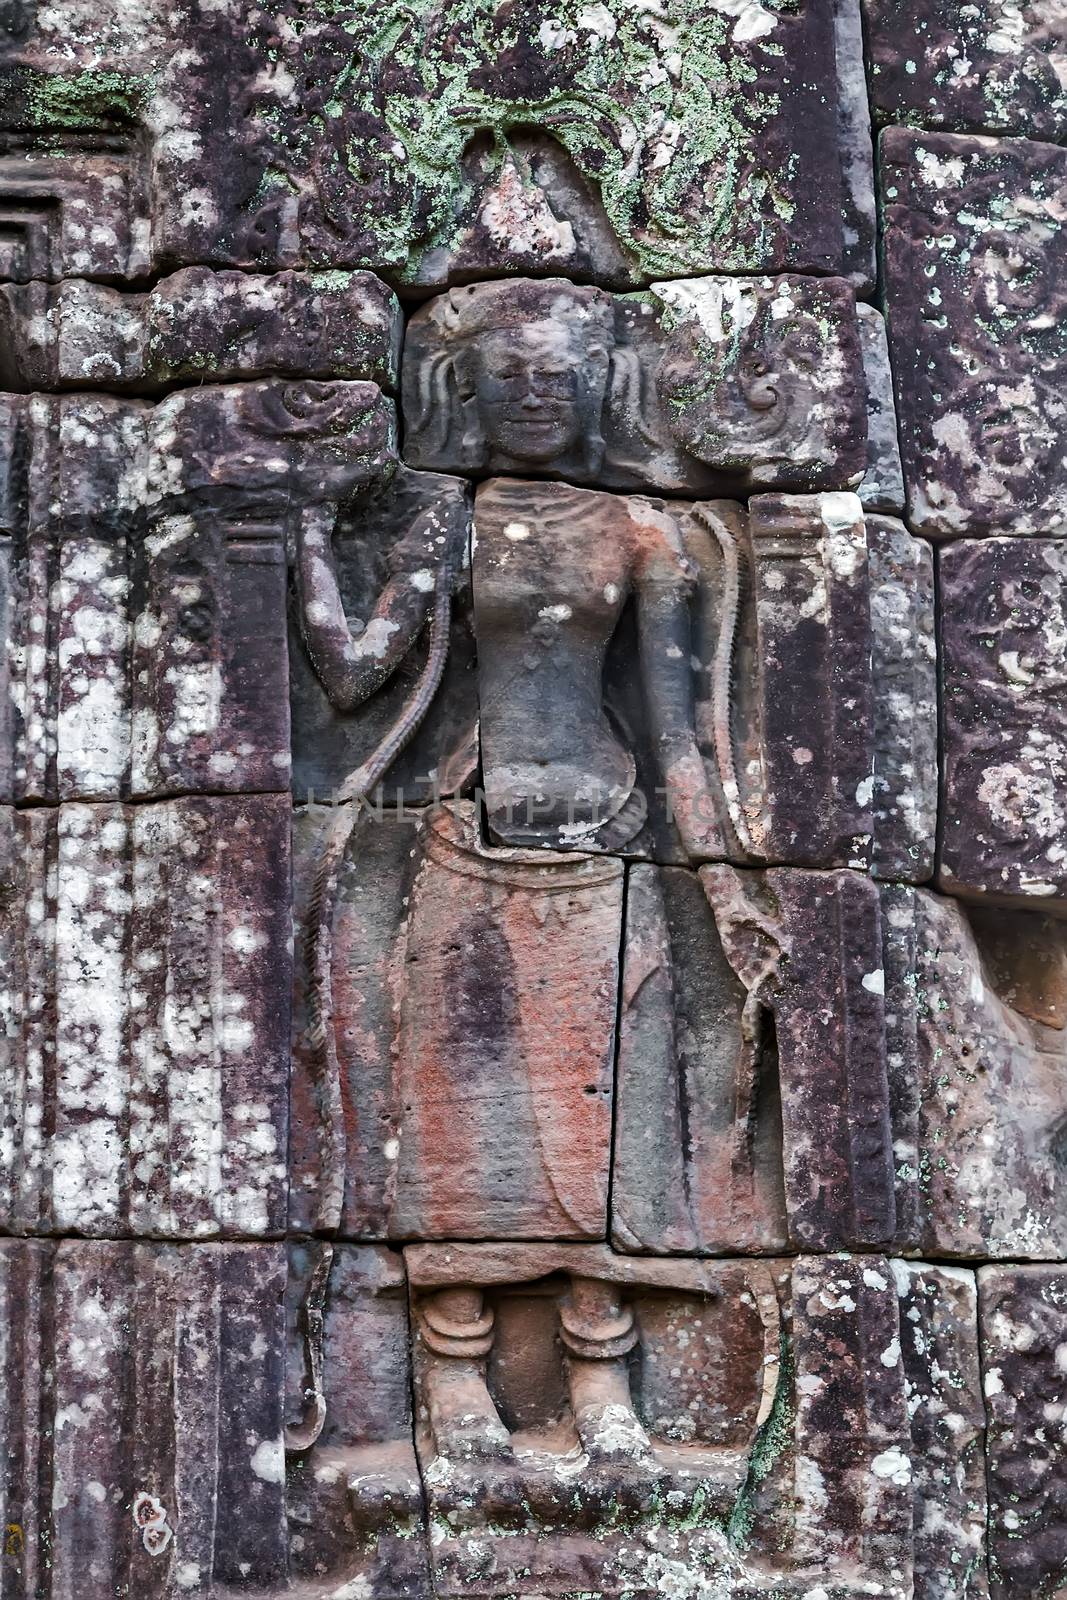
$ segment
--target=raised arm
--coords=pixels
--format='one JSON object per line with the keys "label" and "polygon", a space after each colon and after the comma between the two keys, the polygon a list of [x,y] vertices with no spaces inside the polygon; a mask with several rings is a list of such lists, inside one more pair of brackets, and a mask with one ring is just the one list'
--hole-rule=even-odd
{"label": "raised arm", "polygon": [[431,509],[418,515],[392,555],[393,572],[378,599],[371,617],[357,634],[349,624],[342,601],[333,544],[334,506],[320,504],[304,510],[297,532],[296,580],[300,626],[313,667],[332,704],[342,711],[357,708],[388,681],[411,648],[425,624],[433,601],[436,571],[456,531]]}

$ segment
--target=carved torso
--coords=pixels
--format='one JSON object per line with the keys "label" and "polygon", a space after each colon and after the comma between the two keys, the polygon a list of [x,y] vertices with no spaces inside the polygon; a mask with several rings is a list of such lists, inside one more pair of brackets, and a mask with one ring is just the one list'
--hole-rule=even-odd
{"label": "carved torso", "polygon": [[636,769],[633,753],[605,710],[603,678],[606,652],[625,605],[647,580],[686,585],[686,567],[672,518],[647,503],[573,488],[496,479],[481,487],[476,500],[473,581],[479,644],[481,729],[488,810],[492,829],[502,842],[592,846],[623,842],[640,828],[645,807],[634,793]]}

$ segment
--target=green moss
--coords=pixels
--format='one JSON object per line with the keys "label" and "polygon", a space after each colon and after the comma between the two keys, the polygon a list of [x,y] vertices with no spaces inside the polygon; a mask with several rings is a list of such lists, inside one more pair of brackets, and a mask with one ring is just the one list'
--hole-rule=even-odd
{"label": "green moss", "polygon": [[146,74],[126,74],[108,71],[86,71],[69,74],[50,74],[27,71],[23,80],[29,119],[33,125],[52,131],[68,128],[107,128],[117,123],[135,121],[152,88],[152,78]]}
{"label": "green moss", "polygon": [[770,1414],[757,1435],[750,1460],[747,1479],[739,1494],[727,1528],[730,1543],[742,1553],[747,1549],[756,1515],[755,1502],[757,1491],[793,1444],[795,1413],[793,1402],[794,1363],[784,1330],[780,1338],[779,1377]]}
{"label": "green moss", "polygon": [[[650,275],[703,269],[712,255],[724,271],[743,270],[765,246],[776,219],[790,220],[787,173],[769,173],[762,164],[766,125],[779,111],[778,96],[759,87],[752,47],[742,52],[729,39],[735,20],[698,0],[666,0],[661,10],[573,0],[531,9],[487,0],[381,0],[374,8],[339,0],[319,0],[283,47],[293,79],[321,84],[316,106],[260,104],[255,114],[285,139],[293,172],[311,178],[329,223],[348,232],[355,216],[365,216],[379,262],[408,267],[414,244],[426,250],[447,242],[472,188],[462,169],[464,153],[479,134],[486,145],[478,187],[491,180],[509,158],[511,133],[532,126],[552,135],[598,192],[617,236]],[[765,0],[773,10],[796,12],[799,0]],[[772,57],[782,49],[771,37],[754,48]],[[738,214],[747,219],[744,245],[736,241]],[[352,185],[373,188],[373,196],[353,194]],[[527,95],[511,92],[519,72]]]}

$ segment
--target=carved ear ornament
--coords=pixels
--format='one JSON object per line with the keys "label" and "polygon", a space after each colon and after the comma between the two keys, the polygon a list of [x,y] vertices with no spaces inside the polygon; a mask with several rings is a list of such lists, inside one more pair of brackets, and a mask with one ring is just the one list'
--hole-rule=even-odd
{"label": "carved ear ornament", "polygon": [[[417,414],[407,419],[411,438],[420,440],[427,455],[440,455],[446,452],[456,413],[464,403],[459,391],[454,353],[450,350],[439,350],[418,365]],[[481,465],[478,460],[471,465]]]}

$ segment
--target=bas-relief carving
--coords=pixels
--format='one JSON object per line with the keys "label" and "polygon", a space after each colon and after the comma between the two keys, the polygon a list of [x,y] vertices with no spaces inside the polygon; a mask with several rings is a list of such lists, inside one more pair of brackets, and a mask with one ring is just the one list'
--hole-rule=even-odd
{"label": "bas-relief carving", "polygon": [[953,899],[903,886],[881,887],[890,1101],[897,1161],[897,1215],[902,1237],[928,1254],[1043,1260],[1063,1257],[1067,1232],[1063,1158],[1067,1105],[1064,1083],[1064,953],[1062,924],[1035,916],[967,910]]}
{"label": "bas-relief carving", "polygon": [[[893,1270],[883,1258],[749,1262],[635,1261],[594,1246],[423,1246],[405,1250],[416,1328],[417,1443],[426,1483],[435,1581],[440,1593],[507,1593],[523,1575],[549,1593],[592,1585],[600,1593],[660,1591],[667,1575],[739,1595],[803,1595],[822,1582],[841,1600],[880,1580],[886,1593],[922,1592],[929,1555],[912,1535],[912,1495],[917,1530],[940,1477],[965,1473],[974,1509],[946,1500],[942,1554],[980,1549],[981,1483],[974,1473],[977,1366],[973,1320],[967,1325],[966,1273],[957,1286],[931,1268]],[[901,1351],[899,1297],[924,1295],[925,1330],[958,1373],[970,1424],[954,1451],[951,1431],[938,1435],[943,1452],[911,1468],[912,1451],[902,1359],[872,1361],[871,1350]],[[541,1532],[530,1538],[529,1511],[535,1510]],[[663,1520],[657,1510],[664,1502],[677,1512]]]}
{"label": "bas-relief carving", "polygon": [[[7,638],[3,713],[5,794],[16,800],[145,798],[181,792],[280,790],[287,787],[290,762],[286,672],[285,558],[298,508],[327,496],[340,503],[386,473],[394,457],[392,409],[374,383],[266,382],[182,390],[154,405],[107,396],[4,396],[2,540]],[[40,637],[56,640],[52,652],[39,650]]]}
{"label": "bas-relief carving", "polygon": [[988,904],[1013,904],[1062,915],[1065,888],[1067,737],[1064,703],[1067,667],[1064,638],[1067,565],[1067,541],[998,538],[985,541],[958,540],[942,552],[939,560],[944,734],[943,773],[943,836],[940,854],[940,881],[947,890]]}
{"label": "bas-relief carving", "polygon": [[[131,18],[87,14],[77,0],[42,9],[10,49],[6,124],[12,147],[0,175],[12,227],[11,277],[134,276],[194,263],[276,270],[297,266],[369,268],[426,287],[501,272],[563,272],[623,286],[687,272],[799,271],[873,277],[873,228],[863,166],[869,147],[856,0],[829,6],[782,0],[758,8],[754,23],[710,0],[648,14],[615,1],[570,21],[541,1],[525,11],[444,3],[391,11],[384,31],[357,4],[320,15],[294,3],[241,9],[224,4],[182,21],[179,51],[169,10],[152,4]],[[42,155],[32,134],[57,123],[58,148]]]}
{"label": "bas-relief carving", "polygon": [[876,886],[855,874],[776,870],[759,874],[716,865],[689,871],[640,865],[629,871],[616,1099],[612,1225],[618,1248],[689,1253],[885,1247],[934,1255],[1048,1259],[1062,1254],[1065,1239],[1062,1152],[1067,1106],[1063,1083],[1063,944],[1059,924],[1035,917],[968,916],[953,900],[902,885]]}
{"label": "bas-relief carving", "polygon": [[[984,1593],[985,1480],[974,1273],[878,1252],[1041,1261],[1063,1254],[1063,930],[1042,916],[968,910],[931,891],[936,826],[932,560],[898,521],[904,498],[883,324],[853,293],[870,275],[873,217],[858,5],[700,5],[677,52],[672,17],[609,6],[522,21],[436,6],[393,19],[214,9],[174,27],[149,7],[123,26],[62,0],[16,26],[16,123],[69,129],[7,140],[0,163],[7,399],[8,735],[10,864],[5,905],[11,996],[44,999],[11,1021],[5,1221],[17,1230],[226,1240],[311,1231],[363,1242],[239,1245],[6,1240],[0,1247],[3,1590],[40,1600],[102,1592],[337,1600],[538,1593],[946,1600]],[[1055,1269],[1004,1266],[1015,1299],[986,1340],[1039,1349],[1042,1420],[1030,1427],[1026,1376],[1007,1369],[992,1464],[995,1594],[1057,1593],[1062,1544],[1038,1446],[1055,1397]],[[924,532],[1051,532],[1056,503],[1000,450],[963,513],[936,482],[925,509],[913,466],[938,459],[902,386],[910,508]],[[426,289],[503,272],[582,276],[467,284],[413,314],[405,370],[406,463],[396,464],[397,305],[368,273],[280,269],[371,266]],[[289,1207],[285,1214],[286,807],[291,737],[296,797],[297,972]],[[1056,377],[1048,331],[1030,304],[1008,377]],[[924,340],[898,260],[891,307],[898,372]],[[995,851],[965,869],[944,849],[940,882],[984,894]],[[1047,148],[1015,141],[995,159],[1053,169]],[[1045,688],[1045,663],[1012,633],[1012,664]],[[426,176],[429,147],[454,156],[441,182]],[[619,121],[655,106],[635,146]],[[1010,744],[1024,706],[994,712]],[[514,93],[539,110],[515,128]]]}
{"label": "bas-relief carving", "polygon": [[[370,1237],[598,1238],[606,1233],[614,1032],[623,885],[622,862],[585,855],[486,847],[471,803],[458,801],[426,817],[418,833],[397,821],[363,822],[342,871],[333,924],[333,984],[342,1128],[333,1132],[334,1161],[341,1160],[342,1226]],[[318,1136],[320,1121],[331,1114],[330,1086],[318,1082],[306,997],[296,1016],[292,1207],[297,1226],[312,1217],[327,1171]],[[310,886],[322,822],[313,812],[298,823],[297,880]]]}
{"label": "bas-relief carving", "polygon": [[865,377],[854,293],[844,281],[784,278],[696,279],[654,284],[642,295],[618,296],[558,279],[467,285],[431,302],[411,319],[404,353],[405,458],[411,465],[451,471],[535,471],[610,488],[654,488],[705,494],[764,488],[841,489],[858,484],[865,470]]}
{"label": "bas-relief carving", "polygon": [[[441,579],[465,601],[477,650],[478,735],[414,781],[409,768],[393,793],[423,800],[433,775],[448,794],[469,779],[477,751],[485,816],[468,802],[422,819],[418,834],[376,837],[337,814],[316,843],[314,809],[301,823],[297,876],[305,985],[296,1033],[293,1221],[385,1236],[596,1237],[607,1225],[611,1062],[622,869],[589,852],[867,867],[871,860],[875,791],[882,825],[874,856],[883,875],[928,876],[933,837],[931,595],[930,565],[901,526],[884,519],[874,527],[872,584],[862,506],[854,495],[758,496],[750,504],[665,502],[514,478],[493,478],[476,489],[469,594],[462,566],[468,514],[460,480],[403,469],[394,486],[359,511],[361,537],[325,518],[303,519],[296,535],[296,615],[303,637],[294,692],[298,750],[305,707],[324,711],[308,743],[308,775],[343,735],[355,759],[341,793],[356,797],[383,775],[374,738],[391,759],[403,746],[387,719],[363,723],[438,606]],[[424,385],[419,417],[437,419],[431,399],[457,403],[438,420],[463,431],[465,462],[439,446],[438,465],[568,468],[601,440],[591,429],[609,383],[609,296],[556,283],[467,290],[434,307],[475,307],[458,364],[453,349],[419,347],[408,381]],[[879,1242],[893,1237],[885,1081],[880,1100],[883,1216],[861,1217],[866,1201],[840,1193],[844,1212],[752,1236],[758,1247]],[[465,686],[456,680],[411,719],[395,691],[388,717],[439,757],[438,714],[451,729]],[[711,1230],[673,1248],[735,1248],[733,1217]],[[441,1140],[442,1109],[466,1099],[466,1137]],[[879,968],[876,897],[860,962],[862,974]],[[875,743],[872,670],[894,691]],[[821,953],[832,989],[841,959],[834,945]],[[417,704],[436,648],[431,642],[410,700]],[[844,1167],[864,1164],[841,1130]],[[376,599],[367,569],[376,561],[386,580]],[[740,1182],[749,1152],[736,1151]]]}
{"label": "bas-relief carving", "polygon": [[862,981],[881,964],[876,887],[851,873],[815,874],[779,870],[763,876],[710,867],[694,874],[642,866],[631,873],[620,1049],[613,1226],[620,1247],[721,1251],[735,1238],[745,1249],[876,1247],[891,1240],[895,1229],[891,1139],[880,996]]}
{"label": "bas-relief carving", "polygon": [[0,278],[20,284],[82,276],[121,281],[142,279],[151,268],[150,225],[145,150],[129,128],[88,132],[52,129],[45,141],[26,136],[11,75],[5,73],[2,81],[7,112],[0,136],[0,218],[3,224],[0,252]]}
{"label": "bas-relief carving", "polygon": [[936,540],[984,535],[1045,536],[1062,532],[1067,504],[1063,462],[1063,356],[1060,338],[1067,155],[1061,146],[1018,139],[982,139],[890,129],[881,139],[881,162],[886,201],[885,265],[888,326],[897,392],[910,529]]}
{"label": "bas-relief carving", "polygon": [[0,1243],[0,1433],[5,1445],[0,1480],[5,1591],[20,1600],[61,1600],[126,1593],[172,1600],[190,1593],[212,1599],[321,1600],[342,1594],[416,1600],[427,1593],[423,1500],[412,1440],[408,1320],[402,1260],[389,1251],[346,1247],[333,1251],[321,1347],[333,1406],[313,1450],[285,1450],[301,1426],[306,1375],[299,1314],[316,1248],[298,1244],[225,1245],[6,1240]]}
{"label": "bas-relief carving", "polygon": [[[877,613],[891,633],[872,644],[866,546],[860,504],[847,494],[754,500],[748,518],[738,506],[653,502],[550,484],[492,479],[477,489],[473,580],[483,761],[491,830],[499,842],[619,848],[642,835],[647,811],[655,850],[832,865],[866,863],[871,851],[870,784],[877,766],[879,793],[905,785],[881,807],[889,831],[911,828],[906,845],[886,840],[888,853],[912,851],[922,875],[930,775],[895,749],[923,736],[893,722],[894,699],[882,719],[878,754],[870,748],[870,718],[856,712],[872,695],[869,658],[910,654],[891,607]],[[613,400],[639,402],[649,352],[619,343],[611,296],[556,281],[480,285],[455,292],[414,317],[405,363],[406,460],[423,467],[587,477],[608,474]],[[356,572],[338,574],[342,539],[297,562],[314,609],[301,605],[307,654],[335,706],[350,711],[401,660],[428,607],[428,587],[395,617],[396,587],[356,600]],[[750,382],[734,371],[738,401],[756,420],[744,450],[770,482],[787,447],[817,411],[797,374],[760,363]],[[700,305],[732,350],[753,326],[791,338],[794,279],[737,290],[676,287],[685,338],[698,336],[688,311]],[[343,659],[369,656],[358,691]],[[933,712],[925,695],[907,718],[928,722]],[[431,495],[431,477],[415,474],[404,480]],[[404,534],[387,560],[404,564]],[[862,405],[862,378],[844,408]],[[859,341],[854,326],[849,345],[859,367]],[[382,626],[391,628],[386,648],[376,648]],[[912,653],[923,650],[921,622]],[[851,476],[863,476],[862,450]]]}
{"label": "bas-relief carving", "polygon": [[[504,850],[478,840],[469,803],[429,819],[360,824],[341,876],[335,910],[333,998],[337,1013],[337,1110],[319,1080],[303,1002],[295,1015],[291,1224],[311,1226],[329,1162],[340,1162],[340,1231],[349,1237],[597,1237],[612,1171],[611,1233],[620,1250],[680,1254],[886,1248],[936,1255],[1050,1259],[1063,1249],[1063,953],[1057,924],[1015,917],[1001,930],[930,891],[873,883],[852,872],[629,867],[623,918],[620,863],[586,855]],[[308,894],[321,822],[315,812],[298,822],[297,880]],[[621,1000],[613,1134],[611,1053],[617,984]],[[320,1125],[330,1114],[343,1120],[343,1145],[320,1146]],[[448,1120],[458,1100],[466,1105],[462,1126]]]}
{"label": "bas-relief carving", "polygon": [[[339,511],[335,526],[324,529],[313,569],[307,560],[298,561],[290,609],[290,693],[293,752],[293,794],[298,801],[330,801],[347,777],[369,758],[396,719],[411,690],[412,675],[425,667],[429,646],[425,625],[433,600],[431,576],[441,560],[441,538],[456,558],[447,659],[431,715],[397,754],[372,797],[375,802],[422,804],[470,786],[477,771],[477,672],[468,551],[473,511],[471,486],[463,479],[400,467]],[[311,633],[305,626],[306,605],[315,603],[328,588],[330,624]]]}
{"label": "bas-relief carving", "polygon": [[[433,1592],[496,1595],[536,1580],[542,1593],[660,1594],[665,1576],[679,1592],[803,1598],[821,1583],[834,1600],[859,1600],[876,1580],[890,1596],[942,1594],[926,1528],[938,1516],[937,1558],[955,1563],[980,1555],[985,1488],[973,1469],[981,1442],[973,1274],[880,1257],[703,1262],[626,1259],[599,1245],[421,1245],[405,1250],[314,1244],[205,1245],[11,1240],[0,1241],[0,1422],[6,1587],[20,1600],[64,1600],[134,1584],[142,1595],[318,1600],[349,1594],[408,1600]],[[939,1423],[941,1395],[953,1405],[953,1426]],[[920,1360],[924,1349],[935,1351],[942,1380]],[[924,1402],[909,1418],[908,1383]]]}

